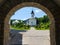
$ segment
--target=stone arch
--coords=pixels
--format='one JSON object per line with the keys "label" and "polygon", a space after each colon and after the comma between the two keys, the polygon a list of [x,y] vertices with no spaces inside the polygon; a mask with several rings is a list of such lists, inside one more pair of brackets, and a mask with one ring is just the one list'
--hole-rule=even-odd
{"label": "stone arch", "polygon": [[10,40],[8,39],[9,37],[9,29],[10,31],[9,27],[9,23],[8,23],[10,18],[14,13],[14,12],[23,7],[29,6],[36,7],[41,9],[46,13],[47,13],[48,16],[51,22],[50,27],[50,40],[51,38],[50,42],[51,40],[51,45],[56,45],[55,38],[55,22],[54,17],[50,11],[49,10],[49,9],[42,5],[38,3],[32,2],[24,2],[20,4],[19,4],[11,9],[6,16],[4,22],[4,45],[9,45],[6,43]]}

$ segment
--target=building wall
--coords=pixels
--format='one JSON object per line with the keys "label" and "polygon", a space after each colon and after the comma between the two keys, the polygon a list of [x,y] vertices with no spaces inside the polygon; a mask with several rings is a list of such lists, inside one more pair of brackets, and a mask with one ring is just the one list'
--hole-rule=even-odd
{"label": "building wall", "polygon": [[29,19],[29,25],[31,26],[35,26],[36,24],[36,19]]}

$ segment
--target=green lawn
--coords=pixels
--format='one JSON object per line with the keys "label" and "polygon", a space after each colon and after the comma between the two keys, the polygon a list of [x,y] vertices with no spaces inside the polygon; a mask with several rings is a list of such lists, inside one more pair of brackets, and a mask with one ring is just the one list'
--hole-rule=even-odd
{"label": "green lawn", "polygon": [[49,27],[48,29],[42,28],[37,28],[35,27],[36,30],[49,30]]}
{"label": "green lawn", "polygon": [[10,26],[10,29],[21,30],[29,30],[31,28],[23,27],[20,28],[16,27]]}

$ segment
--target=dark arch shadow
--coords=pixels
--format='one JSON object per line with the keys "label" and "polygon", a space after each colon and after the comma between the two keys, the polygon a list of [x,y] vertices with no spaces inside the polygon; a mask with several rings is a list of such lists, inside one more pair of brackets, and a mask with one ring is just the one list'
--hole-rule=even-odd
{"label": "dark arch shadow", "polygon": [[23,38],[22,40],[23,37],[23,34],[19,33],[22,32],[27,32],[24,30],[17,30],[11,29],[10,32],[10,40],[9,45],[23,45],[22,42]]}

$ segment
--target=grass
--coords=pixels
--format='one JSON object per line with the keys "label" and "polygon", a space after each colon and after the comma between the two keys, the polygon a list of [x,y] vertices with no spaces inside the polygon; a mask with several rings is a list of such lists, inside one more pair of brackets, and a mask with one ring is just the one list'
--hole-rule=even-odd
{"label": "grass", "polygon": [[49,27],[48,29],[42,28],[34,28],[37,30],[49,30]]}
{"label": "grass", "polygon": [[20,27],[22,28],[14,27],[10,26],[10,29],[21,30],[29,30],[31,28]]}
{"label": "grass", "polygon": [[[47,23],[48,24],[43,24],[39,26],[35,26],[33,27],[37,30],[49,30],[49,24]],[[28,29],[28,26],[16,27],[17,26],[13,27],[15,26],[10,26],[10,29],[19,30],[29,30],[30,29],[30,25]]]}

